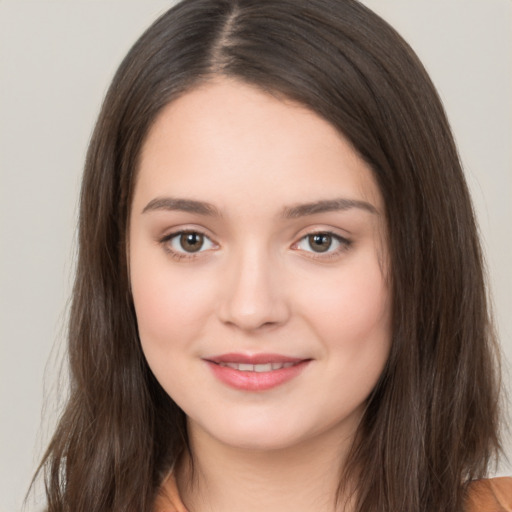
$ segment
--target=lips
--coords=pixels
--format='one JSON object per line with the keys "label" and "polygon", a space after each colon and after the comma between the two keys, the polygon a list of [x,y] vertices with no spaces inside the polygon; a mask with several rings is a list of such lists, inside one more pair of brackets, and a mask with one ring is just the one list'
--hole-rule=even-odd
{"label": "lips", "polygon": [[261,391],[268,390],[281,385],[295,378],[304,370],[311,360],[309,359],[293,358],[277,354],[256,354],[252,355],[231,353],[207,358],[205,360],[216,378],[228,386],[239,390],[250,391]]}
{"label": "lips", "polygon": [[218,365],[230,368],[240,371],[244,371],[259,372],[259,373],[272,371],[290,367],[297,363],[278,363],[272,362],[261,364],[234,363],[226,363],[222,362]]}

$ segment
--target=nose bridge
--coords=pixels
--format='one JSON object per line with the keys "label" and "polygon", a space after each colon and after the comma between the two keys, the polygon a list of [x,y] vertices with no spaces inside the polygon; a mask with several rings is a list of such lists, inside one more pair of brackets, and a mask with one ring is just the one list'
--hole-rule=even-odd
{"label": "nose bridge", "polygon": [[282,281],[275,259],[266,248],[255,241],[251,241],[235,250],[227,262],[225,286],[222,302],[220,306],[220,316],[223,321],[235,325],[244,330],[253,330],[263,326],[277,325],[285,320],[288,314],[288,308]]}

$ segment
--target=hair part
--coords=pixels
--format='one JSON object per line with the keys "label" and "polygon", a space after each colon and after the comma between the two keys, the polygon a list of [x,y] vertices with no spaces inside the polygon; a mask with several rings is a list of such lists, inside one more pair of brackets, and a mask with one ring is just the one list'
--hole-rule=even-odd
{"label": "hair part", "polygon": [[413,51],[387,23],[355,0],[185,0],[166,12],[140,37],[122,63],[107,94],[87,154],[80,201],[77,268],[69,326],[70,399],[44,458],[49,511],[150,511],[160,480],[188,447],[185,416],[154,378],[141,351],[129,282],[127,258],[127,229],[140,152],[148,131],[163,107],[188,91],[221,75],[302,104],[335,126],[372,169],[384,200],[389,238],[393,319],[393,343],[387,366],[370,398],[340,484],[340,497],[353,482],[356,510],[363,512],[409,510],[454,512],[462,508],[466,482],[485,475],[488,465],[499,450],[499,417],[497,349],[488,312],[481,251],[470,197],[444,110],[430,79]]}

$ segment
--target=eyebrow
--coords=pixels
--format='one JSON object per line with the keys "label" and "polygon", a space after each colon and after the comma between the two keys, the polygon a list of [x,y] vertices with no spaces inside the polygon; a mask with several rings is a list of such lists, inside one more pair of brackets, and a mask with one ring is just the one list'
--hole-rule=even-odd
{"label": "eyebrow", "polygon": [[337,199],[323,200],[283,208],[282,218],[295,218],[333,211],[344,211],[355,208],[361,209],[373,214],[378,214],[376,207],[369,203],[364,201],[344,198],[335,198]]}
{"label": "eyebrow", "polygon": [[161,210],[180,211],[208,216],[221,217],[220,211],[213,205],[206,202],[189,199],[166,197],[157,197],[149,202],[143,209],[142,213]]}
{"label": "eyebrow", "polygon": [[[337,198],[335,199],[323,200],[286,207],[281,211],[281,217],[287,219],[297,218],[333,211],[344,211],[355,208],[361,209],[373,214],[378,214],[377,209],[371,204],[365,201],[343,198]],[[149,202],[144,208],[142,213],[161,210],[172,211],[180,211],[214,217],[222,217],[221,212],[211,203],[196,200],[179,198],[165,197],[157,197]]]}

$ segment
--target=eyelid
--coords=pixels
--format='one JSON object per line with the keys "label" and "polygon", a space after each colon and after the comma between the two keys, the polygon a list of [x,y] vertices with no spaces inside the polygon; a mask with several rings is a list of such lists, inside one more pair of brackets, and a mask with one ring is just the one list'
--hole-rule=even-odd
{"label": "eyelid", "polygon": [[[214,249],[218,248],[218,244],[212,240],[212,237],[207,234],[204,230],[194,227],[188,227],[176,229],[162,236],[158,241],[164,248],[165,251],[172,257],[177,260],[189,259],[194,259],[201,256],[204,253]],[[206,249],[201,248],[195,252],[189,252],[175,249],[171,247],[170,242],[174,239],[185,234],[196,234],[201,235],[204,239],[208,240],[211,245],[212,246]]]}
{"label": "eyelid", "polygon": [[[217,249],[219,246],[205,230],[199,227],[192,226],[188,226],[174,229],[158,239],[158,243],[164,246],[164,250],[172,257],[177,260],[181,260],[186,259],[191,260],[201,256],[206,252]],[[291,245],[291,249],[299,251],[306,254],[309,258],[323,260],[327,260],[339,257],[352,246],[353,241],[349,239],[330,228],[325,229],[319,228],[305,232]],[[205,249],[201,248],[195,252],[188,252],[184,250],[178,250],[171,248],[169,242],[178,237],[188,233],[193,233],[198,234],[207,239],[211,246]],[[313,250],[308,250],[298,247],[302,242],[309,237],[319,234],[327,235],[337,242],[338,246],[335,250],[328,249],[324,252],[317,252]]]}
{"label": "eyelid", "polygon": [[[309,231],[301,236],[297,241],[292,244],[291,248],[306,253],[310,258],[323,260],[327,260],[338,257],[350,248],[353,242],[349,239],[332,230],[319,228]],[[298,245],[309,237],[315,235],[327,235],[333,238],[339,245],[337,249],[333,250],[329,249],[324,252],[318,252],[311,250],[300,249]]]}

